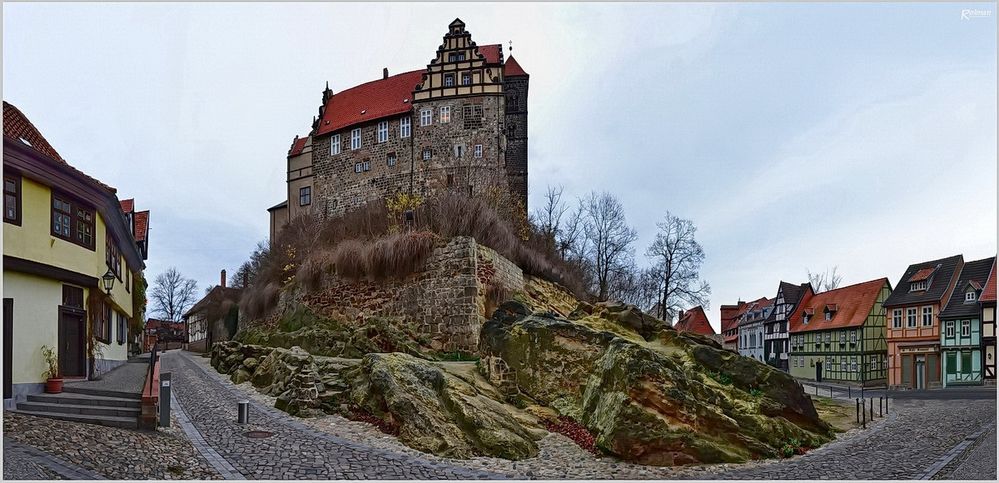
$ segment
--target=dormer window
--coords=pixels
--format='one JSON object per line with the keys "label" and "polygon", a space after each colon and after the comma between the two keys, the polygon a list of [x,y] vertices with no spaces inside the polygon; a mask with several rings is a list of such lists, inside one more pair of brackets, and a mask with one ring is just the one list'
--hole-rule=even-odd
{"label": "dormer window", "polygon": [[824,320],[828,321],[832,319],[832,312],[831,312],[827,310],[824,313]]}
{"label": "dormer window", "polygon": [[927,281],[923,280],[925,281],[912,282],[910,285],[910,292],[917,291],[925,291],[927,288]]}
{"label": "dormer window", "polygon": [[976,301],[977,298],[976,293],[974,290],[970,290],[966,292],[965,297],[965,302],[972,302]]}

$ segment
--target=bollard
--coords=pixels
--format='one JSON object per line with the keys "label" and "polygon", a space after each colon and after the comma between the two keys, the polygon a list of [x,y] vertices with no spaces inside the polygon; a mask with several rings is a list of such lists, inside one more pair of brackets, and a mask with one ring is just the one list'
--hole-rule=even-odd
{"label": "bollard", "polygon": [[237,422],[240,424],[248,424],[249,408],[249,401],[243,400],[238,402],[238,409]]}
{"label": "bollard", "polygon": [[870,408],[871,420],[873,421],[874,416],[873,409],[873,397],[871,397],[870,400]]}
{"label": "bollard", "polygon": [[848,386],[848,398],[852,398],[852,387],[850,386]]}
{"label": "bollard", "polygon": [[884,413],[883,406],[883,397],[879,397],[879,417],[883,417]]}
{"label": "bollard", "polygon": [[866,405],[864,405],[861,400],[862,423],[862,428],[866,429],[867,416]]}
{"label": "bollard", "polygon": [[885,410],[886,414],[889,413],[888,405],[889,403],[889,397],[888,399],[886,395],[885,400]]}
{"label": "bollard", "polygon": [[160,426],[166,428],[170,427],[170,372],[160,372]]}
{"label": "bollard", "polygon": [[860,413],[861,411],[860,406],[860,402],[859,398],[857,399],[856,400],[856,413],[857,423],[860,424],[860,420],[861,418]]}

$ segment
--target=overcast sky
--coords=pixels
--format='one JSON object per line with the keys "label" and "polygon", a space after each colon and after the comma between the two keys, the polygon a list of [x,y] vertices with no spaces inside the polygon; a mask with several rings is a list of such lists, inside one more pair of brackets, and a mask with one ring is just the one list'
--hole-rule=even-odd
{"label": "overcast sky", "polygon": [[[204,286],[217,283],[220,268],[232,273],[268,231],[267,208],[283,199],[286,154],[293,136],[307,134],[327,80],[334,92],[380,77],[383,66],[395,73],[424,67],[434,55],[449,22],[460,16],[477,43],[513,43],[513,54],[530,74],[530,202],[538,204],[548,184],[562,184],[571,197],[602,189],[619,196],[640,236],[637,254],[640,261],[666,209],[695,221],[707,258],[702,273],[713,289],[708,316],[718,329],[718,305],[774,295],[779,281],[805,282],[807,271],[837,266],[845,285],[887,276],[894,287],[907,264],[963,253],[968,261],[996,253],[997,206],[996,43],[995,4],[508,4],[3,4],[3,98],[19,107],[71,164],[118,188],[119,198],[136,198],[137,209],[151,209],[149,279],[172,265]],[[962,9],[991,9],[988,18],[962,18]]]}

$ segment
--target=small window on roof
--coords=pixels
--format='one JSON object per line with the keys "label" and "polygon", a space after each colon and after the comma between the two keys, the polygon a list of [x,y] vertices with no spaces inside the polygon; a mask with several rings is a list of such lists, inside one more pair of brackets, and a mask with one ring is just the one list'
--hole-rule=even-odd
{"label": "small window on roof", "polygon": [[965,301],[968,302],[974,302],[976,299],[976,293],[974,290],[970,290],[966,292],[965,297]]}

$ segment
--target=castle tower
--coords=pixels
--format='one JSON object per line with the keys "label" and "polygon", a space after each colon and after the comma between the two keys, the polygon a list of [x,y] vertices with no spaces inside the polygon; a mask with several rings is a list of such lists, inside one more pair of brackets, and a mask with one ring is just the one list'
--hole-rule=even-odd
{"label": "castle tower", "polygon": [[504,63],[505,120],[507,144],[505,158],[509,187],[511,193],[522,201],[525,209],[527,208],[528,186],[528,96],[529,76],[512,56]]}

